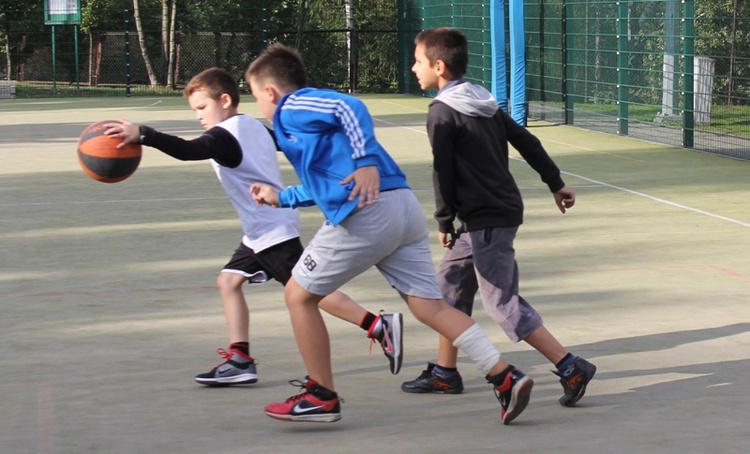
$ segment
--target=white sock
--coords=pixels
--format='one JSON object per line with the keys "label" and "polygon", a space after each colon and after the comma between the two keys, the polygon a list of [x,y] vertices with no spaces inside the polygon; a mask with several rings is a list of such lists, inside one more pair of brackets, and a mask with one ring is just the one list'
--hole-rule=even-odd
{"label": "white sock", "polygon": [[459,335],[453,342],[453,346],[464,352],[466,354],[481,367],[485,374],[489,374],[490,370],[497,364],[501,357],[501,353],[494,346],[478,324],[476,323]]}

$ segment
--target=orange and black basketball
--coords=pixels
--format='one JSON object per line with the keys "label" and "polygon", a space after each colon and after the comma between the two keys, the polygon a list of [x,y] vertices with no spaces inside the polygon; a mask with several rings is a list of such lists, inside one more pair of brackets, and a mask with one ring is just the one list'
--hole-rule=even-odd
{"label": "orange and black basketball", "polygon": [[103,133],[106,129],[104,125],[110,123],[117,123],[117,120],[106,120],[91,124],[80,135],[78,143],[78,154],[79,162],[87,175],[96,180],[107,183],[116,183],[124,180],[133,174],[139,165],[142,154],[142,148],[140,144],[130,143],[118,149],[116,145],[121,144],[121,140],[108,137]]}

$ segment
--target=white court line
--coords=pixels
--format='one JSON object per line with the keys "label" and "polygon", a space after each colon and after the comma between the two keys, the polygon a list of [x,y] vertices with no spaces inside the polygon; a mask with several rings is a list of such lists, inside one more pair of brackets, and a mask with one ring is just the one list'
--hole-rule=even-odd
{"label": "white court line", "polygon": [[[750,223],[748,223],[724,216],[719,215],[709,212],[660,198],[644,193],[596,180],[561,170],[562,174],[567,175],[605,187],[621,191],[670,206],[710,217],[716,219],[725,221],[745,227],[750,227]],[[422,134],[427,135],[426,131],[400,125],[373,117],[375,120],[388,125],[397,127]],[[525,162],[525,159],[510,156],[510,159]]]}
{"label": "white court line", "polygon": [[418,129],[401,125],[373,117],[373,119],[385,124],[398,127],[402,129],[404,129],[416,132],[421,134],[426,135],[426,130],[422,129]]}
{"label": "white court line", "polygon": [[[746,227],[750,227],[749,223],[744,222],[731,218],[719,215],[663,199],[640,192],[621,187],[567,172],[561,171],[562,174],[568,175],[593,183],[610,188],[618,190],[638,196],[642,197],[661,203],[674,207],[700,214],[717,219],[733,223]],[[511,158],[523,161],[523,159],[515,158]]]}

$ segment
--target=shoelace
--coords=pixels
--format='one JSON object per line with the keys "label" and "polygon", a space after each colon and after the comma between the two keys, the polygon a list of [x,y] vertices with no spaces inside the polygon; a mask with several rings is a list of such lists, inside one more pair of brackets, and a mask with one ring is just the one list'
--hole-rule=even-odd
{"label": "shoelace", "polygon": [[293,380],[289,380],[289,384],[296,387],[301,388],[302,392],[296,395],[292,396],[285,401],[287,403],[293,403],[298,401],[304,398],[308,394],[306,387],[306,381],[303,381],[295,379]]}
{"label": "shoelace", "polygon": [[[216,351],[216,353],[223,357],[225,361],[219,364],[219,365],[223,364],[231,359],[233,355],[234,350],[230,349],[228,352],[226,349],[219,347]],[[252,359],[252,363],[254,364],[258,364],[258,360]]]}
{"label": "shoelace", "polygon": [[226,349],[219,347],[216,351],[216,353],[223,357],[225,361],[221,363],[216,367],[218,367],[230,360],[233,355],[232,351],[227,351]]}
{"label": "shoelace", "polygon": [[302,390],[306,390],[307,382],[307,378],[304,379],[306,380],[301,380],[295,379],[291,380],[290,379],[288,383],[292,386],[300,388]]}
{"label": "shoelace", "polygon": [[216,349],[216,353],[218,353],[224,360],[224,361],[220,363],[215,367],[218,367],[227,362],[232,357],[232,353],[230,349],[230,351],[226,351],[226,350],[220,347]]}
{"label": "shoelace", "polygon": [[[289,403],[293,403],[303,399],[308,393],[307,388],[307,376],[304,381],[296,379],[289,380],[289,384],[295,387],[299,388],[304,391],[300,393],[290,397],[284,402]],[[343,404],[345,400],[341,397],[337,397],[338,401]]]}
{"label": "shoelace", "polygon": [[375,338],[371,338],[371,342],[369,344],[368,355],[371,356],[372,354],[372,348],[373,344],[379,343],[378,342]]}
{"label": "shoelace", "polygon": [[306,396],[307,394],[306,390],[305,392],[295,395],[287,399],[287,400],[284,402],[289,404],[294,403],[300,400]]}
{"label": "shoelace", "polygon": [[[371,337],[370,340],[368,355],[371,356],[372,354],[372,345],[378,343],[382,343],[381,340],[376,337]],[[382,329],[385,330],[385,326],[383,323],[382,318],[384,314],[384,310],[383,312],[381,309],[380,314],[374,323],[381,323]]]}
{"label": "shoelace", "polygon": [[509,402],[506,401],[504,394],[508,392],[512,389],[512,385],[509,389],[501,391],[499,388],[502,387],[510,378],[512,381],[512,376],[513,370],[507,372],[508,373],[501,384],[497,386],[493,384],[493,391],[496,397],[503,407],[504,408]]}
{"label": "shoelace", "polygon": [[505,398],[502,392],[498,391],[497,387],[493,387],[493,391],[496,396],[497,400],[500,402],[503,407],[503,411],[504,410],[507,403]]}
{"label": "shoelace", "polygon": [[216,351],[216,353],[223,357],[225,360],[229,360],[233,355],[232,351],[227,351],[226,349],[219,347]]}

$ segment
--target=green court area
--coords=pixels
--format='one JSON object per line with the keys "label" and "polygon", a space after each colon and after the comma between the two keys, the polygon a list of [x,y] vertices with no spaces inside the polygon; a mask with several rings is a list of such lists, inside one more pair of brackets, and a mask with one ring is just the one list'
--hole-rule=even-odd
{"label": "green court area", "polygon": [[[416,377],[437,352],[437,335],[411,317],[404,303],[375,270],[364,274],[343,288],[367,309],[405,312],[404,367],[393,377],[377,346],[371,356],[364,333],[328,315],[337,391],[344,399],[341,421],[329,425],[282,423],[266,417],[262,407],[296,392],[286,381],[302,378],[305,372],[294,341],[280,285],[271,283],[246,288],[251,314],[251,341],[260,376],[257,385],[213,390],[193,383],[193,376],[221,362],[214,350],[228,342],[215,277],[241,239],[240,225],[208,162],[182,163],[147,147],[137,173],[121,183],[103,184],[86,177],[76,159],[76,139],[87,124],[104,119],[124,119],[188,138],[199,136],[201,129],[183,97],[0,101],[0,350],[3,453],[200,453],[215,449],[236,453],[518,452],[745,452],[750,434],[744,421],[750,401],[746,378],[750,373],[750,198],[750,163],[535,121],[528,126],[541,140],[578,196],[575,208],[561,216],[540,177],[513,152],[511,167],[524,196],[526,215],[516,241],[522,295],[534,305],[561,343],[598,365],[597,374],[577,408],[563,408],[556,402],[562,391],[545,358],[525,344],[512,344],[476,303],[475,317],[509,362],[529,373],[537,382],[528,408],[510,427],[499,422],[499,404],[477,368],[463,355],[459,363],[466,390],[462,395],[414,395],[401,392],[400,382]],[[363,97],[373,116],[379,139],[403,168],[421,201],[433,236],[433,260],[440,260],[431,183],[431,153],[424,125],[429,99],[396,95]],[[316,208],[302,210],[304,243],[324,221]],[[239,105],[242,112],[260,118],[251,96]],[[289,165],[279,156],[287,184],[297,181]]]}

